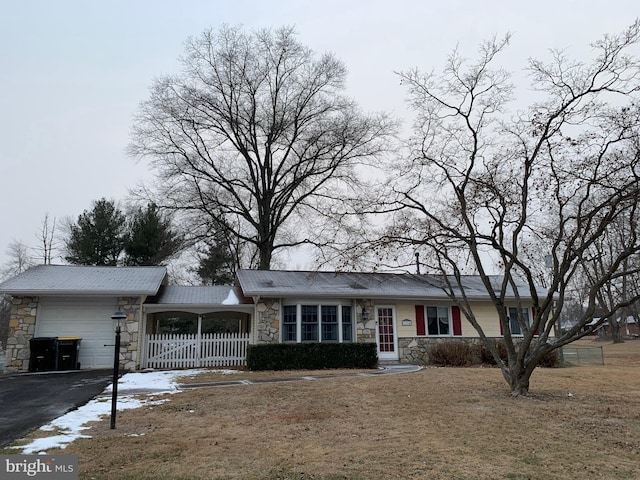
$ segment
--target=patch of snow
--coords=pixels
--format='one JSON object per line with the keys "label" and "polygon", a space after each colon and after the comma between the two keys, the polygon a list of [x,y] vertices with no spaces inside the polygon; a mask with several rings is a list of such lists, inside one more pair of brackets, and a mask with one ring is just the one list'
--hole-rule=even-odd
{"label": "patch of snow", "polygon": [[[22,454],[46,454],[48,449],[57,448],[64,448],[78,438],[91,438],[81,432],[90,428],[88,424],[111,414],[111,400],[112,384],[104,390],[103,395],[41,427],[41,431],[58,431],[57,435],[49,437],[36,439],[26,445],[13,448],[22,450]],[[179,391],[176,382],[177,377],[192,376],[205,372],[211,372],[228,374],[238,372],[231,370],[214,370],[192,369],[190,370],[165,371],[138,373],[127,373],[119,379],[118,386],[117,410],[120,411],[148,406],[158,405],[168,400],[156,400],[152,395],[164,393],[175,393]],[[140,397],[147,394],[147,398]]]}
{"label": "patch of snow", "polygon": [[238,305],[240,304],[239,300],[235,294],[234,290],[232,289],[231,289],[226,299],[222,301],[223,306],[224,305]]}

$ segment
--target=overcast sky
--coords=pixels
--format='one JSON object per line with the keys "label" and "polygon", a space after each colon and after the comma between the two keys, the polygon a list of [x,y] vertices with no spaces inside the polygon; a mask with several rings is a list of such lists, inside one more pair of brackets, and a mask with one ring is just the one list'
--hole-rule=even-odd
{"label": "overcast sky", "polygon": [[294,25],[302,42],[317,52],[330,51],[344,61],[349,71],[348,92],[367,110],[384,110],[406,118],[403,90],[394,72],[415,67],[425,70],[438,69],[455,44],[471,56],[481,40],[511,31],[515,36],[502,62],[507,68],[522,69],[529,57],[544,58],[550,48],[566,47],[574,58],[589,59],[588,44],[606,33],[618,33],[640,16],[638,0],[581,1],[543,0],[532,2],[499,1],[349,0],[300,1],[144,0],[134,1],[0,0],[0,266],[7,261],[6,248],[13,239],[36,246],[36,233],[46,213],[55,218],[76,217],[101,197],[125,200],[129,190],[148,174],[143,164],[136,164],[125,152],[133,116],[155,77],[176,72],[184,40],[210,27],[216,28],[224,23],[254,28]]}

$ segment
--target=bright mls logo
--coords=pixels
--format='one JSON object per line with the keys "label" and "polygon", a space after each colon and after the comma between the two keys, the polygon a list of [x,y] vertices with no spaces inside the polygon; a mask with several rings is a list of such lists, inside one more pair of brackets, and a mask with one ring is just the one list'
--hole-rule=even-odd
{"label": "bright mls logo", "polygon": [[77,455],[0,455],[0,478],[4,480],[33,479],[62,480],[78,480],[78,459]]}

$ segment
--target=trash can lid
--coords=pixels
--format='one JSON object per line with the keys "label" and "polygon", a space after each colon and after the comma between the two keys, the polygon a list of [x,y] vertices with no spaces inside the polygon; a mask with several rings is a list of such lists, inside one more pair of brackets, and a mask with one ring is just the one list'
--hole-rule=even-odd
{"label": "trash can lid", "polygon": [[82,338],[83,337],[71,336],[63,336],[61,337],[57,337],[59,341],[60,340],[81,340]]}

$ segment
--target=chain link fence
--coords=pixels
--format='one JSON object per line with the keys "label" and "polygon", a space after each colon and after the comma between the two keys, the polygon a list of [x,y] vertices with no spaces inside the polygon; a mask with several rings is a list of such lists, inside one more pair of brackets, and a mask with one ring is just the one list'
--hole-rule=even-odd
{"label": "chain link fence", "polygon": [[575,346],[566,346],[561,348],[561,362],[564,364],[587,365],[604,365],[604,355],[602,346],[597,347]]}

